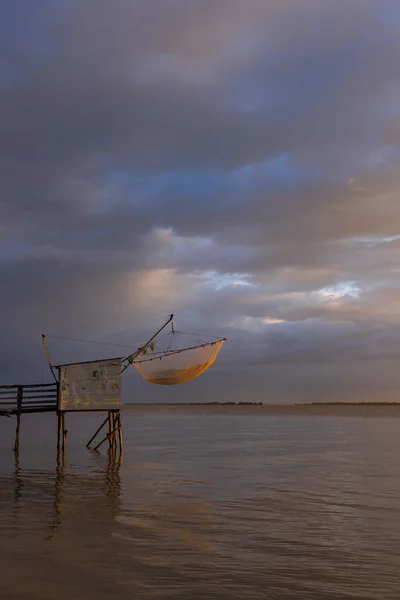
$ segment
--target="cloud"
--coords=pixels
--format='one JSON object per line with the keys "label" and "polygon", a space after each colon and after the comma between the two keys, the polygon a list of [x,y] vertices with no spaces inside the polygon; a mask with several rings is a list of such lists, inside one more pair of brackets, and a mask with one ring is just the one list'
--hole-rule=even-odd
{"label": "cloud", "polygon": [[[5,318],[0,326],[3,347],[0,371],[3,377],[37,377],[38,334],[43,330],[74,337],[96,337],[174,311],[181,327],[230,337],[214,370],[231,369],[233,388],[253,364],[260,374],[252,378],[254,393],[260,392],[263,368],[284,391],[291,365],[303,365],[304,375],[296,370],[300,393],[323,393],[331,372],[349,382],[347,365],[377,362],[375,386],[379,387],[379,364],[384,380],[398,355],[395,340],[399,325],[398,307],[400,106],[399,102],[400,12],[393,1],[355,0],[345,3],[285,0],[141,1],[84,0],[64,4],[37,0],[34,9],[21,0],[7,0],[0,6],[0,109],[3,117],[0,129],[0,308]],[[195,384],[198,395],[216,386],[230,393],[220,377],[209,374]],[[357,367],[359,389],[366,385]]]}

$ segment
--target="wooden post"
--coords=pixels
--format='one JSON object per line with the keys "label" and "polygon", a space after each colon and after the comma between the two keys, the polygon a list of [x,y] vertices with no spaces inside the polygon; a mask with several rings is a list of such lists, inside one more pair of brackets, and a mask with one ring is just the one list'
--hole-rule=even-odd
{"label": "wooden post", "polygon": [[94,447],[94,450],[97,450],[102,444],[108,440],[110,453],[113,453],[117,451],[118,443],[119,441],[120,453],[123,449],[122,428],[119,410],[108,410],[108,415],[105,420],[92,437],[90,441],[88,442],[87,447],[91,444],[96,437],[104,426],[108,423],[108,432],[104,438]]}
{"label": "wooden post", "polygon": [[61,411],[57,411],[58,422],[57,433],[58,431],[57,442],[57,451],[58,459],[60,453],[61,443],[63,424],[62,419],[62,415]]}
{"label": "wooden post", "polygon": [[119,428],[118,423],[117,416],[117,412],[115,411],[113,411],[113,427],[114,431],[113,436],[113,442],[115,453],[117,449],[117,432]]}
{"label": "wooden post", "polygon": [[90,440],[89,441],[86,446],[87,447],[89,448],[92,442],[96,437],[101,430],[106,424],[109,419],[109,417],[108,415],[102,424],[97,430]]}
{"label": "wooden post", "polygon": [[62,449],[63,455],[65,458],[66,446],[66,440],[68,431],[65,428],[65,414],[66,413],[62,412],[62,428],[63,438]]}
{"label": "wooden post", "polygon": [[118,421],[119,429],[118,427],[119,439],[120,453],[123,453],[123,442],[122,429],[122,425],[120,415],[120,409],[118,412]]}
{"label": "wooden post", "polygon": [[108,439],[109,443],[109,448],[111,452],[112,449],[112,432],[113,426],[112,415],[112,411],[108,411],[109,425]]}
{"label": "wooden post", "polygon": [[117,430],[119,428],[117,428],[113,430],[106,435],[106,437],[93,449],[96,450],[108,439],[110,445],[110,449],[112,449],[111,446],[110,441]]}
{"label": "wooden post", "polygon": [[23,386],[18,386],[17,391],[17,417],[16,434],[14,448],[14,452],[18,453],[19,451],[20,433],[20,427],[22,407],[23,397]]}
{"label": "wooden post", "polygon": [[109,412],[110,416],[110,428],[109,433],[110,437],[109,442],[111,451],[114,451],[113,436],[113,431],[115,426],[114,423],[114,415],[113,411],[111,411]]}

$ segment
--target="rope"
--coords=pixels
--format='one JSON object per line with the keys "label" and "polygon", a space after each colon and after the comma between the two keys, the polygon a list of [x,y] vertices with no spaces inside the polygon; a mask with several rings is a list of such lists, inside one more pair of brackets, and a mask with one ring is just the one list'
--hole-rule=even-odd
{"label": "rope", "polygon": [[[205,335],[194,333],[184,332],[175,330],[172,323],[171,330],[156,340],[158,343],[165,338],[170,336],[170,338],[167,350],[156,353],[152,353],[151,357],[143,360],[133,362],[145,362],[166,356],[197,348],[212,345],[224,339],[217,336]],[[106,338],[115,335],[120,335],[127,332],[147,327],[161,320],[161,317],[146,324],[131,327],[116,333],[103,336],[97,340],[89,340],[46,334],[46,337],[74,342],[78,344],[63,350],[63,352],[67,352],[78,349],[81,345],[88,344],[128,349],[131,350],[136,344],[126,345],[102,341]],[[198,345],[182,349],[172,350],[172,345],[173,335],[177,335],[176,334],[194,339]],[[206,336],[208,340],[212,337],[214,341],[205,341]]]}
{"label": "rope", "polygon": [[[66,336],[60,336],[49,334],[44,334],[50,338],[59,339],[68,341],[77,342],[78,346],[73,346],[62,351],[66,352],[76,349],[81,345],[86,344],[102,345],[106,346],[123,348],[131,350],[136,344],[126,345],[115,343],[98,341],[109,337],[119,335],[126,333],[130,331],[139,329],[150,326],[164,318],[164,317],[160,317],[150,322],[142,325],[130,327],[115,333],[105,335],[101,337],[97,340],[88,340],[65,337]],[[168,318],[165,316],[165,320]]]}
{"label": "rope", "polygon": [[105,338],[107,337],[119,335],[129,332],[129,331],[141,329],[147,327],[156,323],[160,321],[165,321],[168,319],[169,315],[165,316],[159,317],[147,323],[130,327],[115,333],[108,334],[99,338],[100,340]]}
{"label": "rope", "polygon": [[175,331],[175,333],[182,335],[191,336],[195,337],[199,339],[206,337],[208,338],[221,339],[219,336],[214,336],[206,334],[193,333],[187,332]]}
{"label": "rope", "polygon": [[69,341],[79,342],[81,344],[87,344],[85,343],[91,344],[118,347],[132,349],[132,345],[128,346],[127,345],[115,344],[104,342],[71,338],[60,336],[51,335],[47,334],[46,337],[47,337]]}

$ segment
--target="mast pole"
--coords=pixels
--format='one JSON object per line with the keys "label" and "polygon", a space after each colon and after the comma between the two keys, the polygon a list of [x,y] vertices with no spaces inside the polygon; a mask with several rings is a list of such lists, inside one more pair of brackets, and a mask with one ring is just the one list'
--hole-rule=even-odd
{"label": "mast pole", "polygon": [[122,362],[128,361],[126,362],[128,363],[124,365],[121,371],[121,375],[128,367],[128,366],[132,364],[135,358],[141,354],[149,345],[164,329],[173,319],[173,314],[171,314],[168,319],[158,331],[145,343],[143,347],[137,349],[137,351],[125,358]]}
{"label": "mast pole", "polygon": [[49,367],[54,378],[56,382],[57,384],[58,382],[58,381],[53,369],[49,352],[46,341],[45,336],[45,334],[41,334],[42,342],[44,348],[48,363]]}

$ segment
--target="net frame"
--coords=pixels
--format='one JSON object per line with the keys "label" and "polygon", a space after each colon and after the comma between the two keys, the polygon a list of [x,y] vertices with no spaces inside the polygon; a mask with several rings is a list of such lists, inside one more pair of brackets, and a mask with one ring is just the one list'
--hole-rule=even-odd
{"label": "net frame", "polygon": [[[222,338],[214,341],[195,345],[188,348],[159,352],[155,352],[145,357],[141,356],[137,357],[132,363],[144,379],[149,382],[160,385],[174,385],[188,382],[197,377],[207,370],[215,361],[220,350],[227,338]],[[175,357],[179,357],[178,361],[170,361]],[[160,364],[160,368],[156,367]]]}

